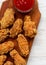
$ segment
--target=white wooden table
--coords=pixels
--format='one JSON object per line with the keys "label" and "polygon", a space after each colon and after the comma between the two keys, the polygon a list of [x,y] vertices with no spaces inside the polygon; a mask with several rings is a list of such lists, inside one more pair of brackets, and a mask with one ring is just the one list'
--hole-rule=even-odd
{"label": "white wooden table", "polygon": [[[39,8],[41,12],[41,18],[38,29],[38,32],[34,40],[34,41],[31,52],[29,58],[27,65],[46,65],[46,0],[38,0],[39,4]],[[1,6],[1,5],[4,0],[0,0],[0,8]]]}
{"label": "white wooden table", "polygon": [[46,0],[38,0],[39,4],[39,8],[41,12],[41,18],[38,29],[38,32],[34,40],[34,41],[31,52],[29,58],[27,65],[46,65]]}

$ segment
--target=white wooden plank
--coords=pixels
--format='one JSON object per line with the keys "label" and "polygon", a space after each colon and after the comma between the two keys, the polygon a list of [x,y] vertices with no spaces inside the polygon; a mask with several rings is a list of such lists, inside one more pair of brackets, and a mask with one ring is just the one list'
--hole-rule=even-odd
{"label": "white wooden plank", "polygon": [[27,65],[46,65],[46,0],[38,0],[39,4],[39,8],[41,12],[41,18],[38,29],[38,32],[34,40],[34,41],[31,52],[29,58]]}
{"label": "white wooden plank", "polygon": [[38,0],[40,8],[41,7],[45,7],[46,5],[46,0]]}

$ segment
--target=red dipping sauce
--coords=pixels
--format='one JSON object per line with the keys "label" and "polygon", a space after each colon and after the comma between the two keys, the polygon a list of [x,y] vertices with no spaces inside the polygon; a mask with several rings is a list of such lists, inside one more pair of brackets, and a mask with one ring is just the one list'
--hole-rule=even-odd
{"label": "red dipping sauce", "polygon": [[32,11],[32,9],[34,5],[35,0],[13,0],[14,7],[19,11],[23,13],[24,12],[29,12],[31,9]]}

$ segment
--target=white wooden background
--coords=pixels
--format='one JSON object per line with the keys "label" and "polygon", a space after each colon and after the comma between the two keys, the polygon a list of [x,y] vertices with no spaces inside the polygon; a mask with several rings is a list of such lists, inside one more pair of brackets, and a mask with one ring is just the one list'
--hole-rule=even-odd
{"label": "white wooden background", "polygon": [[29,58],[27,65],[46,65],[46,0],[38,0],[39,4],[39,8],[41,12],[41,18],[38,29],[38,33],[35,38],[34,41],[31,52]]}
{"label": "white wooden background", "polygon": [[[46,65],[46,0],[38,0],[40,12],[41,12],[41,18],[38,29],[38,32],[34,40],[34,41],[31,52],[29,58],[27,65]],[[0,0],[0,8],[1,6],[1,5],[4,0]]]}

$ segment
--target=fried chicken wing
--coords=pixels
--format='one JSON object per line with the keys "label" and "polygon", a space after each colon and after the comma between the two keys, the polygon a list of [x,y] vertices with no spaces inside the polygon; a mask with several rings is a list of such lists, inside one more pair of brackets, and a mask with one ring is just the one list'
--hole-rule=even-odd
{"label": "fried chicken wing", "polygon": [[19,34],[17,39],[19,48],[21,52],[21,55],[25,57],[29,54],[29,47],[27,39],[25,38],[23,34]]}
{"label": "fried chicken wing", "polygon": [[25,16],[24,27],[23,28],[25,32],[25,36],[27,36],[31,38],[35,37],[36,33],[37,33],[36,26],[35,22],[31,21],[30,16]]}
{"label": "fried chicken wing", "polygon": [[0,55],[0,65],[4,65],[3,64],[6,60],[7,56],[6,58],[6,55]]}
{"label": "fried chicken wing", "polygon": [[31,17],[32,16],[26,15],[24,19],[24,21],[31,21]]}
{"label": "fried chicken wing", "polygon": [[18,35],[18,33],[22,32],[22,27],[23,23],[22,19],[17,19],[14,24],[12,28],[10,30],[10,37],[14,38],[14,37]]}
{"label": "fried chicken wing", "polygon": [[0,45],[0,54],[4,54],[9,52],[10,51],[14,48],[14,43],[12,41],[8,41],[6,42],[5,42],[1,44]]}
{"label": "fried chicken wing", "polygon": [[2,18],[0,22],[1,28],[1,29],[6,28],[12,25],[14,21],[14,12],[12,8],[10,8],[6,9],[6,10],[3,17]]}
{"label": "fried chicken wing", "polygon": [[26,63],[25,59],[20,56],[18,52],[14,49],[14,51],[13,49],[10,53],[10,55],[14,60],[15,65],[26,65]]}
{"label": "fried chicken wing", "polygon": [[0,42],[3,42],[9,35],[9,29],[4,29],[0,30]]}
{"label": "fried chicken wing", "polygon": [[14,64],[10,61],[5,61],[7,62],[3,65],[12,65]]}

